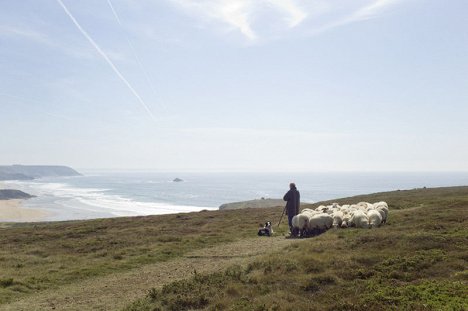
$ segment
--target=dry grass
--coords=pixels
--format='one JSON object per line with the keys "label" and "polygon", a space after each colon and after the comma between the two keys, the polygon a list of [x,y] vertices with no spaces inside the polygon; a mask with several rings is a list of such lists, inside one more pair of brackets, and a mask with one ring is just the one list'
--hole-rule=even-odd
{"label": "dry grass", "polygon": [[[182,271],[188,277],[171,283],[170,278],[161,283],[151,283],[151,278],[146,280],[148,295],[128,305],[127,310],[178,310],[197,309],[268,310],[378,310],[382,309],[415,310],[467,310],[468,212],[468,187],[456,187],[392,192],[344,199],[337,202],[387,201],[392,209],[388,224],[378,229],[368,230],[359,229],[331,230],[319,236],[283,247],[283,242],[264,249],[265,257],[255,257],[225,270],[224,266],[209,270],[219,272],[190,274]],[[258,223],[270,220],[276,223],[283,209],[278,208],[204,212],[185,214],[52,223],[4,225],[0,231],[0,309],[7,308],[9,302],[19,299],[34,307],[34,300],[55,291],[59,294],[66,288],[80,289],[83,284],[97,284],[108,278],[120,279],[124,275],[133,274],[131,287],[138,283],[138,272],[156,270],[155,266],[172,267],[183,255],[202,253],[211,246],[222,247],[233,241],[239,245],[256,234]],[[132,302],[121,292],[113,295],[120,305]],[[81,310],[93,310],[95,305],[81,302]],[[285,232],[284,221],[278,233]],[[55,309],[62,309],[66,305],[54,305]],[[251,238],[247,248],[252,249]],[[119,287],[124,291],[126,283]]]}
{"label": "dry grass", "polygon": [[170,260],[177,258],[188,252],[249,237],[256,233],[258,221],[277,218],[281,211],[281,207],[263,211],[254,211],[252,217],[246,210],[226,211],[207,211],[196,213],[139,217],[133,217],[66,222],[4,225],[0,230],[0,305],[15,300],[49,289],[56,288],[85,280],[123,272],[147,265]]}
{"label": "dry grass", "polygon": [[468,275],[467,271],[468,249],[468,186],[455,188],[421,189],[378,194],[345,199],[337,202],[379,201],[384,200],[390,203],[391,211],[388,224],[378,229],[366,230],[362,229],[330,230],[324,234],[290,246],[244,266],[234,266],[222,272],[194,276],[190,278],[149,289],[148,295],[128,306],[125,310],[188,310],[197,309],[220,310],[468,310]]}

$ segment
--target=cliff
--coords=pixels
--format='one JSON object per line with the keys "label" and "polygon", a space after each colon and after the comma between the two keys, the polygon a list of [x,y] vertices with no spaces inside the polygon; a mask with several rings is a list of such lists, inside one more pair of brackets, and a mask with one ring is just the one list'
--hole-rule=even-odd
{"label": "cliff", "polygon": [[33,196],[24,192],[19,190],[7,189],[0,189],[0,200],[19,199],[25,199],[32,198]]}
{"label": "cliff", "polygon": [[27,180],[44,177],[69,176],[79,176],[80,174],[72,168],[65,166],[45,166],[17,165],[13,165],[9,166],[0,166],[0,180]]}

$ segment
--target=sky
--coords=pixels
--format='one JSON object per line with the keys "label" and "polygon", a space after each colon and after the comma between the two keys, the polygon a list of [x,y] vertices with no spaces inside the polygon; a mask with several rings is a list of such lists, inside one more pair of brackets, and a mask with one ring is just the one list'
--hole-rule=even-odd
{"label": "sky", "polygon": [[177,171],[369,171],[468,171],[468,2],[464,0],[182,0],[0,0],[0,164],[60,164],[78,168]]}

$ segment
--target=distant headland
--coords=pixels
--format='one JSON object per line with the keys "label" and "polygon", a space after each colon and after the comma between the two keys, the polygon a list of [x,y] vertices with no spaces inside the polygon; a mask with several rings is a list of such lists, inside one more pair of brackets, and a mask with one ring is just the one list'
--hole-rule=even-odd
{"label": "distant headland", "polygon": [[19,190],[9,189],[0,189],[0,200],[22,199],[28,199],[34,197],[34,196]]}
{"label": "distant headland", "polygon": [[59,166],[37,165],[11,165],[9,166],[0,166],[0,180],[30,180],[43,177],[54,177],[77,176],[82,175],[75,170],[69,167],[65,166]]}

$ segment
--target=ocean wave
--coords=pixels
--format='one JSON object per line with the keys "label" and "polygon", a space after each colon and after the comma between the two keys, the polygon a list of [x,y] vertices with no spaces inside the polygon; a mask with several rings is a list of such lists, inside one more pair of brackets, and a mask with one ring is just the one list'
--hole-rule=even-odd
{"label": "ocean wave", "polygon": [[207,210],[214,210],[217,208],[208,207],[187,206],[153,202],[146,202],[136,201],[116,195],[101,195],[103,196],[83,197],[77,199],[81,202],[86,205],[108,210],[113,214],[117,216],[145,215],[162,214],[182,213],[198,211],[206,209]]}
{"label": "ocean wave", "polygon": [[[87,218],[86,213],[104,213],[113,216],[138,216],[164,214],[183,213],[205,210],[216,210],[217,208],[210,207],[190,206],[159,202],[147,202],[139,201],[116,194],[109,194],[110,189],[103,188],[75,187],[63,182],[16,181],[18,182],[10,182],[18,188],[21,188],[39,197],[48,197],[63,208],[60,214],[65,215],[67,209],[74,210],[72,218],[62,217],[68,220],[75,219]],[[83,213],[76,212],[81,210]]]}

